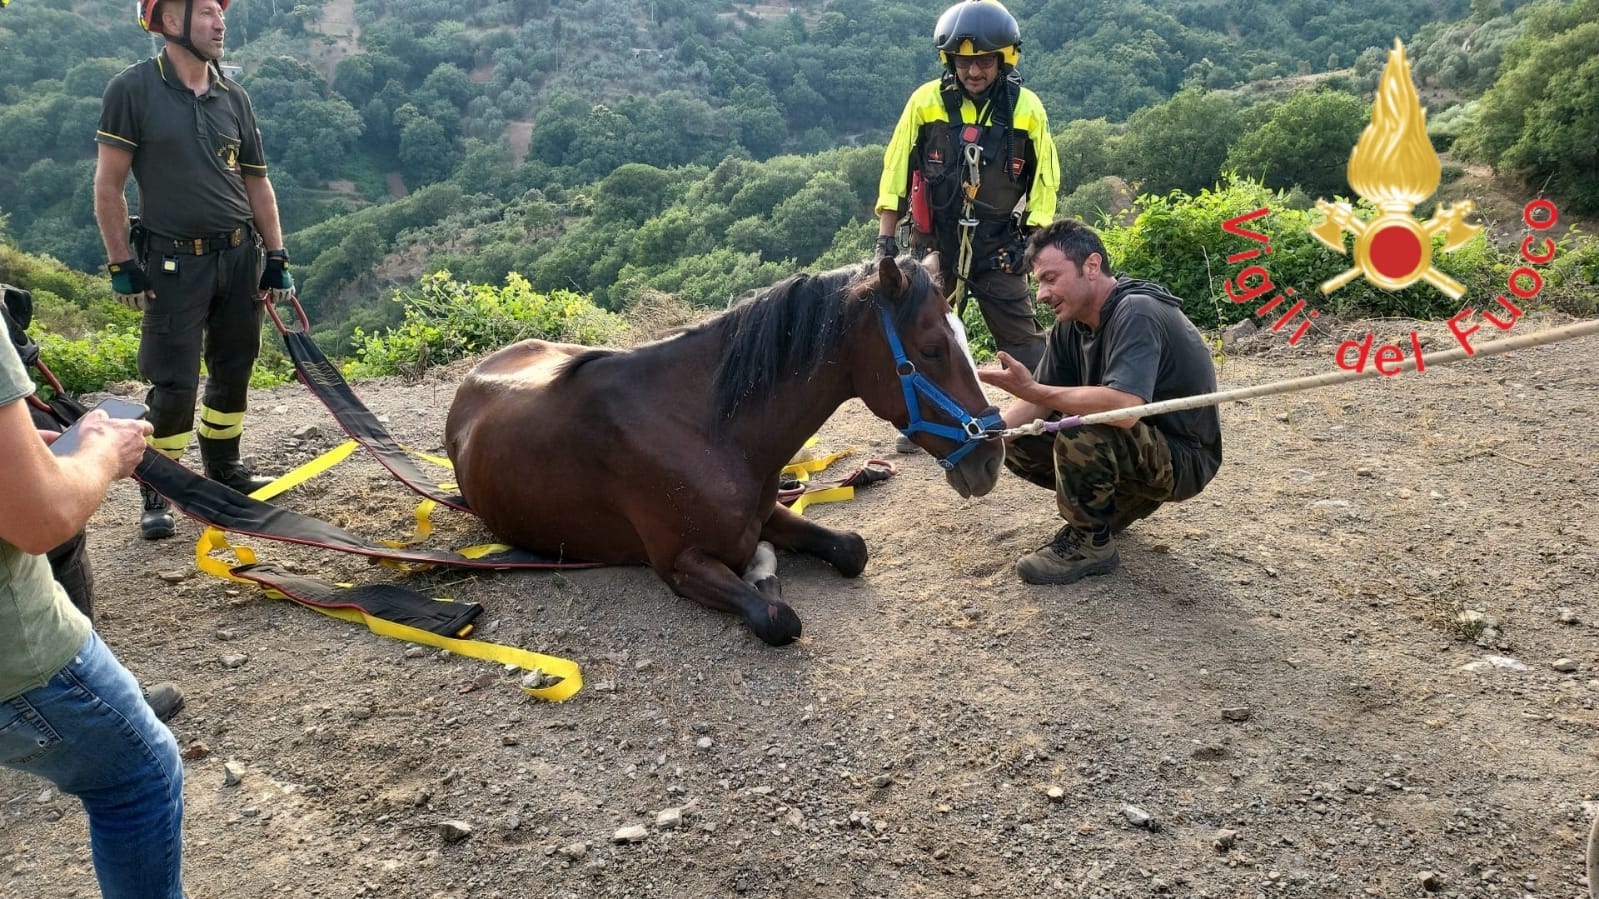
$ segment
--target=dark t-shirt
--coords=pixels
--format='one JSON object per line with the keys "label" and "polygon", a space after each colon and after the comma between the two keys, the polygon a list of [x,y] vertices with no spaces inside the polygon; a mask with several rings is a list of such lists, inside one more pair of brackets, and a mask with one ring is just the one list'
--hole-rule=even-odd
{"label": "dark t-shirt", "polygon": [[[1102,308],[1100,328],[1095,332],[1081,323],[1055,324],[1048,336],[1047,351],[1036,372],[1038,382],[1052,386],[1103,386],[1136,395],[1148,403],[1216,391],[1215,371],[1209,350],[1195,327],[1182,312],[1180,300],[1155,283],[1121,277]],[[1216,473],[1223,458],[1219,419],[1215,406],[1151,415],[1144,419],[1166,436],[1173,460],[1174,500],[1184,500],[1198,493]]]}
{"label": "dark t-shirt", "polygon": [[251,103],[240,85],[215,73],[210,91],[197,97],[182,82],[163,54],[130,66],[111,80],[104,93],[96,141],[133,152],[132,170],[139,187],[139,213],[147,230],[171,238],[207,237],[226,233],[252,220],[252,213],[242,175],[267,176],[266,162]]}

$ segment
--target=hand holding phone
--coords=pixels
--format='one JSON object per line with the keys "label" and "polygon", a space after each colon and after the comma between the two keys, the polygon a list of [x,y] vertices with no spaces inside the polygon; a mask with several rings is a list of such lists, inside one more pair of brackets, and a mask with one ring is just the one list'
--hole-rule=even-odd
{"label": "hand holding phone", "polygon": [[[140,403],[117,397],[108,397],[95,406],[91,411],[102,411],[109,417],[115,419],[141,419],[148,410],[146,406]],[[85,415],[60,434],[50,445],[51,452],[58,456],[67,456],[76,451],[81,443],[82,426],[88,416]]]}

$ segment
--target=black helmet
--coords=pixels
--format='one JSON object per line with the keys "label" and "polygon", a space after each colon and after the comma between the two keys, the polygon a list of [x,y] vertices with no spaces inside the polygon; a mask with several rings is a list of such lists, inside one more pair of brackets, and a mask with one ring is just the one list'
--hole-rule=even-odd
{"label": "black helmet", "polygon": [[934,43],[940,52],[940,60],[947,65],[951,64],[950,55],[977,56],[998,53],[1006,67],[1014,67],[1019,60],[1020,32],[1016,20],[999,0],[962,0],[946,10],[935,25]]}

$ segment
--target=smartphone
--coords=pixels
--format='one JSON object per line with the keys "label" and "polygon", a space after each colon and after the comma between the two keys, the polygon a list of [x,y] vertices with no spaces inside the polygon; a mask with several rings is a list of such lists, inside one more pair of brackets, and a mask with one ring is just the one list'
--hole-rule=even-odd
{"label": "smartphone", "polygon": [[[131,419],[140,419],[147,413],[148,409],[144,404],[118,397],[107,397],[93,408],[105,411],[110,418]],[[69,455],[77,450],[81,437],[79,427],[80,419],[64,431],[50,446],[51,451],[58,456]]]}

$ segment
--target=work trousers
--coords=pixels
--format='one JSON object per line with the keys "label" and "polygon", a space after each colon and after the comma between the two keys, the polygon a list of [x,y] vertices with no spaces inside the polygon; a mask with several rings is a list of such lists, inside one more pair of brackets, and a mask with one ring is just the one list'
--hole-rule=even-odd
{"label": "work trousers", "polygon": [[1130,429],[1103,424],[1064,430],[1055,434],[1019,437],[1007,446],[1005,464],[1012,472],[1030,482],[1054,491],[1061,518],[1086,533],[1107,526],[1114,533],[1151,514],[1172,497],[1174,482],[1172,459],[1167,439],[1156,428],[1141,420]]}
{"label": "work trousers", "polygon": [[[192,431],[202,357],[208,373],[203,403],[220,413],[244,413],[250,377],[259,350],[264,308],[258,297],[260,254],[252,239],[238,246],[201,255],[149,255],[146,266],[155,295],[144,312],[138,358],[140,375],[151,384],[145,400],[156,439]],[[169,261],[177,271],[165,270]]]}

